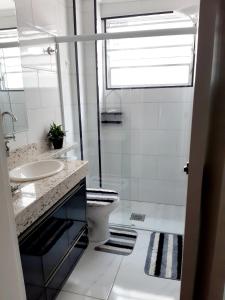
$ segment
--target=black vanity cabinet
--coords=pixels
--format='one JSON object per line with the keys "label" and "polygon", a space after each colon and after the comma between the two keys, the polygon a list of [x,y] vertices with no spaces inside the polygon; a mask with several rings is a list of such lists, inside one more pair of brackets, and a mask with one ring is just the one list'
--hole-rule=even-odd
{"label": "black vanity cabinet", "polygon": [[47,211],[44,215],[22,234],[19,238],[20,251],[26,289],[27,297],[28,300],[50,300],[55,299],[63,284],[73,269],[75,265],[86,248],[88,244],[86,213],[86,187],[85,180],[83,180],[60,200],[57,204]]}

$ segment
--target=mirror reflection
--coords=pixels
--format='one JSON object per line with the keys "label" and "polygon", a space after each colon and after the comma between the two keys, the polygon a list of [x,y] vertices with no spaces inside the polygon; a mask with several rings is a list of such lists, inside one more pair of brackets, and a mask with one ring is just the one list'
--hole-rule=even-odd
{"label": "mirror reflection", "polygon": [[0,42],[2,46],[0,49],[0,107],[1,113],[6,112],[14,113],[12,114],[17,117],[14,119],[10,117],[10,114],[4,114],[3,123],[3,129],[6,137],[14,133],[23,132],[28,129],[27,115],[26,108],[21,61],[20,51],[19,47],[7,47],[7,42],[18,42],[18,35],[16,19],[16,12],[14,2],[9,0],[5,0],[0,2]]}

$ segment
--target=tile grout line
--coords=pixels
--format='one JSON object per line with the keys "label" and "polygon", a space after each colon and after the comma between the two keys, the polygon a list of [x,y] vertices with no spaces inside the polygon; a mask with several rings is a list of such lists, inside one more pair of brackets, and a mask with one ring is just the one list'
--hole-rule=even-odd
{"label": "tile grout line", "polygon": [[121,267],[121,265],[123,261],[126,258],[122,256],[121,255],[121,260],[117,271],[115,277],[113,281],[112,286],[110,289],[109,293],[106,299],[100,298],[95,297],[82,294],[77,293],[72,291],[64,290],[62,287],[61,292],[71,293],[70,294],[78,295],[84,297],[91,298],[89,299],[104,300],[108,300],[110,296],[112,290],[114,286],[114,284],[116,280],[118,274]]}
{"label": "tile grout line", "polygon": [[145,228],[131,227],[130,225],[118,224],[120,225],[116,224],[109,224],[115,226],[115,225],[125,228],[129,228],[133,230],[143,231],[152,232],[160,232],[172,234],[179,234],[184,235],[184,234],[183,230],[182,232],[172,232],[163,230],[149,229]]}
{"label": "tile grout line", "polygon": [[92,299],[100,300],[104,300],[105,299],[95,297],[82,294],[77,293],[75,292],[62,289],[60,292],[61,294],[61,292],[65,293],[69,293],[69,294],[81,296],[87,298],[85,297]]}
{"label": "tile grout line", "polygon": [[182,208],[186,208],[186,204],[171,204],[159,202],[149,202],[145,201],[133,200],[125,200],[122,199],[119,201],[123,202],[123,201],[125,202],[126,201],[132,204],[132,202],[139,203],[143,203],[151,205],[168,206],[173,206]]}
{"label": "tile grout line", "polygon": [[121,257],[121,263],[120,261],[119,267],[116,273],[116,275],[113,281],[112,286],[110,290],[107,298],[105,299],[108,300],[110,296],[114,286],[116,280],[121,267],[121,265],[123,261],[125,258],[126,257]]}

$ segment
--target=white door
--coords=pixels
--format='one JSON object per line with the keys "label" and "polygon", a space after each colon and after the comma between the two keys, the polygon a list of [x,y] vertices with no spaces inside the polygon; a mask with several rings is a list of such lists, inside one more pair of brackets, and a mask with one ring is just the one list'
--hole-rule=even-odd
{"label": "white door", "polygon": [[14,218],[12,202],[12,198],[10,192],[9,185],[9,181],[5,151],[5,147],[4,143],[2,127],[2,119],[0,116],[0,300],[26,300],[23,278],[21,265],[17,238],[16,233],[16,228]]}

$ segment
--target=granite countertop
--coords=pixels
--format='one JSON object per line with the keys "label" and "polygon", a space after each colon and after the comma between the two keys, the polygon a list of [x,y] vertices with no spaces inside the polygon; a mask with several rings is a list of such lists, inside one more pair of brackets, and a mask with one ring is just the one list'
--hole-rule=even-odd
{"label": "granite countertop", "polygon": [[[60,172],[50,177],[34,181],[29,182],[22,184],[17,192],[13,194],[13,206],[15,218],[17,233],[18,236],[36,221],[40,217],[55,204],[68,192],[75,186],[84,178],[86,177],[88,170],[88,162],[79,160],[72,160],[60,159],[64,164],[64,169]],[[46,153],[43,156],[39,157],[39,160],[46,159],[47,157],[51,157],[52,152]]]}
{"label": "granite countertop", "polygon": [[65,166],[63,170],[57,174],[53,176],[45,178],[40,180],[34,181],[24,185],[13,197],[13,206],[15,218],[17,229],[17,235],[19,235],[33,223],[49,209],[77,184],[84,178],[86,177],[88,169],[88,165],[87,161],[73,160],[65,161],[67,160],[62,160]]}

